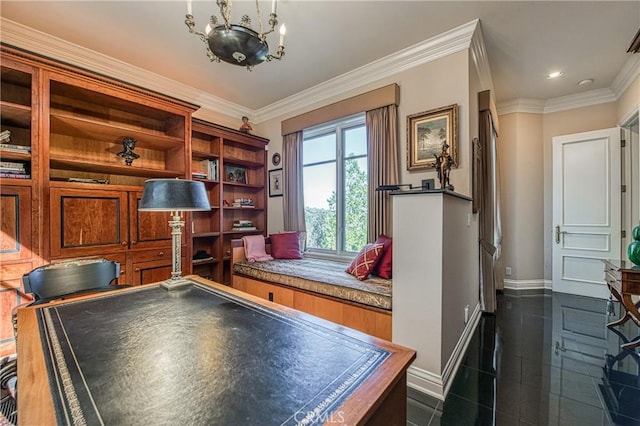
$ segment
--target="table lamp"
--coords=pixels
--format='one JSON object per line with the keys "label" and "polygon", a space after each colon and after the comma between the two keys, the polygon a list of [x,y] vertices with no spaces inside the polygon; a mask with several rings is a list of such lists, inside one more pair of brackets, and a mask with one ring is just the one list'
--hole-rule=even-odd
{"label": "table lamp", "polygon": [[138,211],[168,211],[172,213],[172,218],[169,222],[172,232],[172,271],[171,278],[162,282],[161,286],[169,290],[181,288],[193,284],[181,277],[181,228],[185,226],[181,216],[181,212],[188,211],[206,211],[211,209],[206,190],[202,182],[180,179],[150,179],[145,182],[141,201]]}

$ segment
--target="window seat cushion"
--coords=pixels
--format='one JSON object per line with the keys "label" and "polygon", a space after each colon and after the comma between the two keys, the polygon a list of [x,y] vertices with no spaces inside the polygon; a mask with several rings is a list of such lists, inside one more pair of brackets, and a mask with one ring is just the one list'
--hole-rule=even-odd
{"label": "window seat cushion", "polygon": [[268,282],[275,283],[366,305],[391,311],[391,297],[392,293],[391,280],[374,277],[362,281],[345,272],[346,263],[329,260],[304,257],[300,259],[280,259],[264,262],[242,262],[234,263],[234,273],[254,278]]}

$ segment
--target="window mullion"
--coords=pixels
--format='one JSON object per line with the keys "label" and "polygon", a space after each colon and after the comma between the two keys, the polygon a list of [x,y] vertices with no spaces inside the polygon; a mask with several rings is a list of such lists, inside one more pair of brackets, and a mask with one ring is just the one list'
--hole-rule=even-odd
{"label": "window mullion", "polygon": [[337,220],[336,250],[338,254],[344,252],[344,246],[345,242],[344,215],[345,210],[344,206],[345,202],[344,169],[344,148],[342,128],[339,125],[336,129],[336,161],[336,188],[338,189],[337,194],[337,210],[336,208]]}

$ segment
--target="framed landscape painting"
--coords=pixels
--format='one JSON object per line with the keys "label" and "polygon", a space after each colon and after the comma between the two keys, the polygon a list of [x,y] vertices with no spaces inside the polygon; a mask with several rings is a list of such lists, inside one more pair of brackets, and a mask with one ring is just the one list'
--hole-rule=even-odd
{"label": "framed landscape painting", "polygon": [[457,115],[458,105],[455,104],[407,116],[407,170],[414,170],[430,168],[436,168],[436,156],[441,154],[445,143],[449,146],[448,151],[454,160],[454,164],[458,164],[457,130],[458,124]]}
{"label": "framed landscape painting", "polygon": [[232,182],[244,184],[247,184],[247,169],[244,167],[234,166],[225,166],[225,182]]}

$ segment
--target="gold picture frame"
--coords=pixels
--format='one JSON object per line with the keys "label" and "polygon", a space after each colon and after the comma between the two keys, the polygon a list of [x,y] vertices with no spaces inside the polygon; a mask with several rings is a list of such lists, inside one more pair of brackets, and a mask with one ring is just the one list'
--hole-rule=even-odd
{"label": "gold picture frame", "polygon": [[450,105],[414,114],[407,116],[407,170],[414,170],[436,168],[436,157],[442,153],[442,149],[444,142],[449,146],[448,151],[453,159],[454,168],[458,165],[458,104]]}

